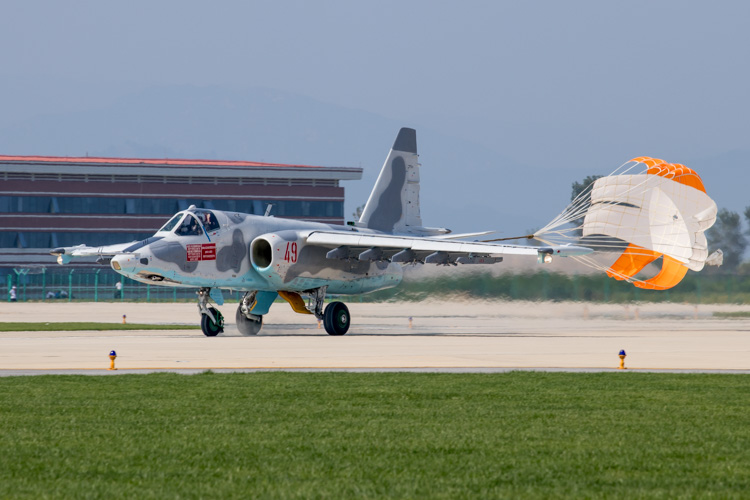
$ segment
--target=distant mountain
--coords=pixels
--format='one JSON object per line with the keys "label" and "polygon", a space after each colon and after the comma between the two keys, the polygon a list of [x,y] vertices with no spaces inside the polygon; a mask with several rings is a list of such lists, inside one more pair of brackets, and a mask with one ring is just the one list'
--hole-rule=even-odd
{"label": "distant mountain", "polygon": [[[557,164],[543,167],[521,163],[496,151],[497,145],[464,139],[459,131],[452,135],[445,121],[438,127],[417,123],[404,123],[369,112],[325,103],[300,95],[269,89],[179,85],[142,88],[133,92],[114,85],[111,93],[64,84],[51,94],[40,91],[40,104],[10,107],[13,112],[0,118],[0,154],[180,158],[227,159],[336,166],[361,166],[364,170],[363,180],[345,183],[347,195],[346,216],[350,217],[356,207],[364,203],[400,126],[416,127],[422,168],[421,185],[422,218],[426,225],[449,227],[455,231],[499,230],[502,236],[520,235],[543,225],[564,208],[569,200],[571,183],[591,174],[606,174],[618,165],[594,171],[586,164]],[[745,176],[748,151],[734,151],[689,165],[698,169],[720,205],[737,211],[750,203],[738,176]],[[0,82],[0,90],[14,91],[12,84]],[[63,101],[54,106],[56,96]]]}
{"label": "distant mountain", "polygon": [[227,159],[336,166],[360,166],[365,169],[363,181],[347,183],[347,217],[365,201],[399,128],[406,125],[417,128],[422,165],[422,213],[425,224],[449,227],[457,231],[496,229],[508,234],[524,231],[544,223],[563,207],[572,179],[564,179],[561,188],[539,175],[539,169],[519,165],[489,149],[412,123],[402,123],[367,112],[323,103],[307,97],[268,89],[232,89],[221,87],[167,86],[147,88],[104,103],[97,108],[31,116],[0,129],[0,154],[44,155]]}

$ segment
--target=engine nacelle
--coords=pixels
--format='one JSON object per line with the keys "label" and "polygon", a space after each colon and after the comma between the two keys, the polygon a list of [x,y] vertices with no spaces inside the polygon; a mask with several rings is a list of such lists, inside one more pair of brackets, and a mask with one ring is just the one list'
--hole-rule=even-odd
{"label": "engine nacelle", "polygon": [[300,259],[307,235],[310,231],[295,231],[291,230],[274,233],[267,233],[257,237],[250,244],[250,258],[253,268],[270,284],[281,289],[293,278],[297,276],[299,272],[293,272],[290,276],[290,270],[297,264]]}

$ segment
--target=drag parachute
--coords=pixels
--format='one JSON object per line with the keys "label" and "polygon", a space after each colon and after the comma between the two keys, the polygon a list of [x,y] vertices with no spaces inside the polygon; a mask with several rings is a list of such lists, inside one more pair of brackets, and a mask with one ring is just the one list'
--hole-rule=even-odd
{"label": "drag parachute", "polygon": [[[618,252],[618,257],[608,268],[590,257],[577,257],[579,261],[607,272],[610,277],[633,282],[635,286],[647,289],[668,289],[678,284],[689,270],[699,271],[703,268],[708,256],[707,241],[704,232],[715,223],[717,211],[717,205],[706,193],[702,180],[695,171],[680,164],[671,164],[659,159],[640,157],[630,160],[611,175],[599,178],[590,185],[552,222],[535,233],[534,237],[546,242],[559,243],[576,239],[580,245],[587,246],[599,251]],[[658,258],[662,259],[661,272],[648,279],[636,279],[635,275]]]}

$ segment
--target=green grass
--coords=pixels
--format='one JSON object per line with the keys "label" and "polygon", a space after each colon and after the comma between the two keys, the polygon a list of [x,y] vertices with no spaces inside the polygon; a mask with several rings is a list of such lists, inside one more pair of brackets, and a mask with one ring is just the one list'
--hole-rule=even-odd
{"label": "green grass", "polygon": [[750,486],[750,378],[744,375],[603,373],[414,374],[274,373],[249,374],[62,376],[0,378],[0,498],[591,498],[708,498],[747,498]]}
{"label": "green grass", "polygon": [[746,318],[750,317],[750,311],[745,311],[725,312],[715,311],[712,316],[723,318]]}
{"label": "green grass", "polygon": [[87,322],[39,322],[35,323],[19,322],[0,322],[0,332],[19,331],[80,331],[84,330],[99,331],[124,330],[153,330],[200,329],[200,326],[192,325],[154,324],[109,323]]}

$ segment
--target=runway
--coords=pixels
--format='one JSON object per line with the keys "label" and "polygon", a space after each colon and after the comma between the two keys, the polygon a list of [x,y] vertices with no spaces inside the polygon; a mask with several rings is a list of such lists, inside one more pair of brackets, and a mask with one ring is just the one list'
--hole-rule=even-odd
{"label": "runway", "polygon": [[442,371],[507,371],[513,369],[544,370],[607,371],[618,368],[618,351],[627,350],[626,367],[632,371],[712,371],[750,373],[750,319],[723,319],[712,316],[715,311],[746,311],[749,307],[670,304],[619,305],[572,303],[476,302],[427,302],[415,303],[348,304],[353,318],[350,332],[342,337],[329,337],[312,316],[294,314],[286,304],[275,304],[264,320],[263,331],[256,337],[241,337],[229,319],[234,317],[235,304],[227,304],[221,308],[228,321],[225,334],[210,339],[197,330],[183,330],[180,325],[196,323],[199,318],[195,304],[95,303],[7,303],[0,311],[0,321],[102,321],[118,323],[125,313],[128,322],[175,324],[174,330],[154,331],[0,332],[0,375],[51,373],[108,373],[110,350],[117,350],[117,374],[167,370],[194,373],[206,370],[254,371],[261,370]]}

